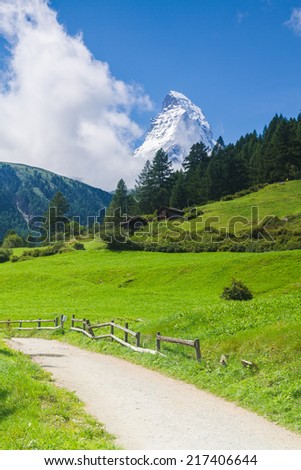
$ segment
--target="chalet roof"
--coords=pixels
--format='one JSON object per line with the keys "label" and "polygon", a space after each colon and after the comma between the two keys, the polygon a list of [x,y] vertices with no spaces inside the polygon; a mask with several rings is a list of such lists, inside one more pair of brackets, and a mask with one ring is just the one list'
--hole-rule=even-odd
{"label": "chalet roof", "polygon": [[177,208],[175,208],[167,206],[163,206],[156,212],[158,213],[163,212],[161,211],[166,210],[170,212],[175,212],[183,215],[184,213],[184,211]]}

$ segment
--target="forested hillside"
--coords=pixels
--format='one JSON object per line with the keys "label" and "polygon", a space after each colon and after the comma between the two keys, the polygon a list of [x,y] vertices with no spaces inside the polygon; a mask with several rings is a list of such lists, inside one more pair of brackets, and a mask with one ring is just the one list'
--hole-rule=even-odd
{"label": "forested hillside", "polygon": [[111,200],[111,194],[78,181],[55,174],[51,172],[21,164],[0,163],[0,218],[1,222],[0,231],[0,241],[7,231],[13,229],[22,234],[26,232],[27,226],[26,219],[36,215],[39,216],[44,214],[50,201],[57,192],[63,193],[69,204],[69,216],[80,216],[82,224],[87,224],[87,216],[97,216],[100,209],[108,206]]}

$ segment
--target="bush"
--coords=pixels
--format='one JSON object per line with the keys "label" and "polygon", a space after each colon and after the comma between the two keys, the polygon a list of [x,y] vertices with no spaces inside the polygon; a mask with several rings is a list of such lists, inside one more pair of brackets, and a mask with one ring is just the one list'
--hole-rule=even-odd
{"label": "bush", "polygon": [[22,258],[33,258],[47,256],[51,256],[61,252],[64,246],[64,244],[60,243],[56,243],[43,248],[36,248],[29,250],[25,250],[22,255]]}
{"label": "bush", "polygon": [[10,260],[10,257],[12,253],[11,250],[0,248],[0,263],[4,263]]}
{"label": "bush", "polygon": [[3,242],[2,247],[5,248],[12,248],[23,247],[25,246],[25,242],[24,241],[18,234],[14,233],[15,234],[10,234],[6,236]]}
{"label": "bush", "polygon": [[245,301],[250,300],[254,297],[253,296],[251,292],[247,286],[242,283],[244,282],[233,279],[230,287],[225,287],[221,295],[222,298],[226,300],[234,300]]}
{"label": "bush", "polygon": [[85,250],[85,247],[83,243],[77,241],[73,243],[71,244],[73,245],[71,245],[74,250]]}
{"label": "bush", "polygon": [[13,255],[10,257],[10,261],[13,263],[18,262],[20,258],[19,256]]}

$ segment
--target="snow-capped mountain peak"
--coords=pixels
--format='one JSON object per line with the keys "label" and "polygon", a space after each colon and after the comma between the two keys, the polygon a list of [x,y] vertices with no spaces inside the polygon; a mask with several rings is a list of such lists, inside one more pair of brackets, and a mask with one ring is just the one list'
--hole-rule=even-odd
{"label": "snow-capped mountain peak", "polygon": [[134,156],[152,160],[158,150],[161,148],[169,155],[170,160],[177,164],[181,163],[188,154],[192,145],[198,142],[202,142],[211,150],[215,144],[210,126],[200,108],[194,104],[183,94],[176,91],[170,91],[166,96],[163,102],[162,109],[155,119],[153,119],[151,127],[145,138],[143,144],[136,150]]}

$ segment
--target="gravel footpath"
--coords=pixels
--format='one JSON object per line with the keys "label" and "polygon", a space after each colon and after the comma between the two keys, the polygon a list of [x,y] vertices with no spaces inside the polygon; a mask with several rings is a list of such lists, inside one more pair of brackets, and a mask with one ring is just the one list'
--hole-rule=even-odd
{"label": "gravel footpath", "polygon": [[31,356],[31,358],[52,374],[57,385],[76,392],[77,396],[86,404],[87,411],[105,425],[107,431],[115,435],[119,445],[126,449],[176,450],[183,449],[195,450],[202,449],[210,450],[285,449],[301,449],[301,437],[233,404],[198,389],[191,385],[172,379],[153,371],[117,358],[95,353],[56,341],[33,338],[16,338],[7,342],[9,346]]}

